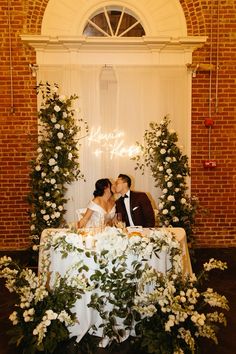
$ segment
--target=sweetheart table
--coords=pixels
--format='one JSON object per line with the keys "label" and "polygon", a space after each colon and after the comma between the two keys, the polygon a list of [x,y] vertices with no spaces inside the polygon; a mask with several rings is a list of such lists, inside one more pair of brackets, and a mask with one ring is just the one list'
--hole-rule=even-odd
{"label": "sweetheart table", "polygon": [[[121,268],[125,279],[139,270],[154,269],[164,274],[171,270],[191,275],[192,271],[185,231],[181,228],[163,228],[159,229],[127,228],[125,231],[114,227],[108,227],[103,230],[91,229],[73,231],[68,229],[45,229],[41,236],[39,258],[39,273],[46,272],[50,275],[49,284],[52,288],[58,275],[71,277],[71,281],[76,274],[78,267],[83,268],[82,274],[89,284],[88,288],[76,302],[72,311],[76,313],[77,322],[69,327],[70,335],[77,337],[78,343],[86,333],[101,337],[100,346],[104,347],[109,344],[111,338],[107,336],[105,331],[108,326],[107,318],[114,307],[114,301],[113,294],[102,287],[101,281],[105,268],[108,274],[116,274]],[[117,316],[114,325],[116,332],[122,331],[117,341],[123,341],[130,335],[135,335],[134,325],[126,326],[124,318]],[[102,310],[95,306],[90,306],[94,299],[102,299]],[[132,287],[138,281],[132,276]],[[96,274],[99,279],[96,283]],[[108,314],[106,319],[104,314]]]}

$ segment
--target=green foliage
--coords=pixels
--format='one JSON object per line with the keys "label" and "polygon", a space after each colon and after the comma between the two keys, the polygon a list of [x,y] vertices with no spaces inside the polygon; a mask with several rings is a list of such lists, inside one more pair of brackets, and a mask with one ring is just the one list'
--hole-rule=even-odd
{"label": "green foliage", "polygon": [[81,118],[77,123],[75,120],[75,111],[73,108],[73,102],[78,98],[75,94],[68,97],[59,94],[57,84],[51,85],[47,83],[38,85],[38,92],[42,97],[42,103],[38,114],[39,118],[39,139],[36,159],[31,162],[30,184],[31,190],[28,199],[30,205],[31,237],[34,245],[38,245],[40,236],[42,232],[45,228],[56,228],[60,226],[64,223],[64,215],[66,211],[64,206],[67,201],[66,197],[67,185],[78,179],[83,177],[80,170],[79,157],[79,146],[78,141],[82,128],[79,123],[83,123],[84,128],[86,132],[88,131],[87,124]]}
{"label": "green foliage", "polygon": [[188,189],[186,179],[190,174],[190,169],[188,165],[188,157],[182,153],[180,147],[177,146],[178,137],[175,131],[169,129],[170,120],[165,116],[160,125],[154,122],[150,123],[150,129],[145,131],[144,138],[144,144],[138,144],[141,150],[141,154],[133,158],[136,160],[136,169],[140,169],[144,173],[145,167],[149,167],[155,181],[156,187],[160,187],[162,194],[159,199],[159,221],[161,226],[171,226],[184,228],[186,232],[188,241],[193,241],[195,221],[195,217],[198,205],[197,199],[188,197]]}

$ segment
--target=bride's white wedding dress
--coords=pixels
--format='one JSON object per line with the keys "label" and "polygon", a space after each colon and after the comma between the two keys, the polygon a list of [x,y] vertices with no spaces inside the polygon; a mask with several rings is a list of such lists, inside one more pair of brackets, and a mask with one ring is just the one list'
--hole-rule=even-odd
{"label": "bride's white wedding dress", "polygon": [[92,215],[91,216],[86,225],[86,227],[98,227],[105,223],[106,223],[113,219],[115,215],[116,210],[114,205],[112,209],[108,212],[105,210],[99,205],[92,201],[90,201],[87,207],[89,209],[93,211]]}

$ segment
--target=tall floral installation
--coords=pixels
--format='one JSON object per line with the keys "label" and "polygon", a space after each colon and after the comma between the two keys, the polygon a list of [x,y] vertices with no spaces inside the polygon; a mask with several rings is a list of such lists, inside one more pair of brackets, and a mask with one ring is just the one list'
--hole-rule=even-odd
{"label": "tall floral installation", "polygon": [[171,226],[184,228],[186,232],[188,242],[192,242],[194,238],[194,233],[195,217],[198,204],[197,199],[188,197],[188,189],[186,179],[190,174],[190,169],[188,165],[188,157],[181,152],[181,148],[177,145],[178,139],[177,133],[173,130],[169,129],[170,120],[166,115],[160,123],[150,122],[150,130],[145,130],[144,137],[144,144],[138,143],[141,153],[133,158],[136,162],[136,169],[140,169],[144,173],[145,167],[149,167],[157,187],[160,187],[162,193],[159,199],[159,221],[161,226]]}
{"label": "tall floral installation", "polygon": [[31,237],[33,244],[33,249],[37,250],[41,233],[46,228],[56,228],[60,226],[64,223],[65,205],[67,201],[66,197],[67,185],[71,183],[79,178],[83,178],[80,168],[79,157],[79,147],[78,140],[80,139],[79,134],[82,129],[80,123],[82,123],[86,133],[88,129],[86,122],[81,119],[75,120],[75,110],[72,103],[79,97],[75,94],[68,97],[59,93],[59,88],[57,84],[51,85],[49,83],[41,84],[37,88],[37,93],[42,95],[41,107],[38,114],[39,118],[39,139],[36,159],[31,162],[32,170],[30,174],[30,181],[31,191],[28,198],[31,209],[30,211],[31,229]]}
{"label": "tall floral installation", "polygon": [[[227,269],[226,263],[212,259],[203,265],[202,271],[197,277],[193,274],[183,274],[181,267],[181,248],[171,231],[164,228],[150,231],[148,236],[129,235],[123,230],[112,227],[108,227],[93,235],[93,246],[90,239],[81,230],[76,233],[69,230],[47,231],[42,244],[41,265],[38,277],[31,269],[21,268],[9,257],[0,257],[0,278],[5,279],[5,285],[9,291],[14,293],[17,297],[14,310],[9,317],[13,326],[11,331],[12,343],[21,348],[23,354],[46,353],[61,354],[60,348],[73,354],[82,352],[88,354],[97,352],[100,340],[112,352],[113,345],[119,345],[125,340],[129,342],[133,352],[137,349],[144,354],[186,354],[199,353],[200,338],[204,337],[217,343],[217,326],[226,324],[225,313],[229,308],[227,299],[205,285],[206,275],[213,269]],[[91,323],[85,336],[78,343],[71,333],[78,333],[77,328],[83,319],[74,305],[87,291],[91,300],[87,306],[96,312],[96,323]],[[153,256],[158,257],[162,251],[170,255],[170,266],[167,272],[160,272],[153,268]],[[68,263],[69,259],[74,258],[63,277],[51,268],[51,252],[55,252],[62,262]],[[90,339],[82,350],[84,338]],[[93,351],[88,344],[93,342]],[[67,343],[74,344],[68,348]],[[89,269],[88,264],[93,264]]]}

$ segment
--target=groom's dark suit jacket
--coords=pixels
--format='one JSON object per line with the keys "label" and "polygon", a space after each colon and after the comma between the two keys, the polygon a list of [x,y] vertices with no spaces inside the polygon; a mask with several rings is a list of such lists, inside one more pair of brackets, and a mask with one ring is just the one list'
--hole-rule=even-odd
{"label": "groom's dark suit jacket", "polygon": [[[134,225],[138,226],[149,227],[154,227],[155,225],[155,218],[153,209],[150,201],[146,193],[142,192],[130,191],[130,210],[132,219],[134,223]],[[122,200],[121,196],[116,202],[116,212],[122,214],[122,220],[126,221],[126,226],[129,226],[129,222],[125,206]]]}

